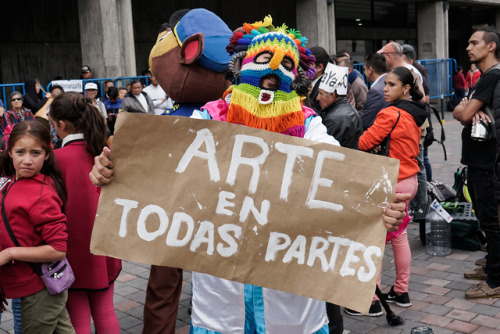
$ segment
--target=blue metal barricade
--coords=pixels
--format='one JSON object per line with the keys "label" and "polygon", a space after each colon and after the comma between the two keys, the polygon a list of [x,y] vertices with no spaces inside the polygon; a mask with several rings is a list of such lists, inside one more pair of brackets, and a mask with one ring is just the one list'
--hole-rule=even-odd
{"label": "blue metal barricade", "polygon": [[421,64],[427,69],[428,73],[428,77],[430,84],[431,91],[430,96],[431,99],[448,97],[453,95],[453,74],[456,68],[457,64],[455,59],[449,58],[447,59],[428,59],[416,60]]}
{"label": "blue metal barricade", "polygon": [[18,91],[24,95],[25,92],[24,83],[14,83],[10,84],[0,84],[1,91],[2,95],[1,98],[5,106],[6,111],[7,110],[10,102],[8,99],[10,94],[15,91]]}
{"label": "blue metal barricade", "polygon": [[[82,83],[82,93],[84,92],[84,88],[87,83],[91,82],[97,84],[100,91],[100,96],[104,96],[104,82],[110,80],[114,82],[115,86],[126,86],[132,81],[136,79],[141,81],[147,86],[150,82],[149,83],[150,76],[127,76],[129,77],[110,78],[106,78],[84,79],[71,79],[83,82]],[[52,82],[47,85],[47,91],[50,91],[51,85],[52,87]]]}

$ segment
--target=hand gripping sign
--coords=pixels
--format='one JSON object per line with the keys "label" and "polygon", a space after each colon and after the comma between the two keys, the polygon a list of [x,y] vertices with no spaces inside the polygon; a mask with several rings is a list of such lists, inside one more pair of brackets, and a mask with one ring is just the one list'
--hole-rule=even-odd
{"label": "hand gripping sign", "polygon": [[381,221],[383,209],[393,200],[399,161],[331,145],[218,121],[124,113],[120,115],[111,155],[115,168],[113,182],[102,189],[91,245],[92,253],[158,265],[166,265],[209,274],[231,280],[258,285],[331,302],[355,309],[368,311],[381,267],[386,231]]}

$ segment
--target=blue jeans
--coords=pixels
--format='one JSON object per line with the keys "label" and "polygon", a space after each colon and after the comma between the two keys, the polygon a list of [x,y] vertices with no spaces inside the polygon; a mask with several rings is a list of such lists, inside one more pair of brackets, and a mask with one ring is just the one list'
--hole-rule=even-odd
{"label": "blue jeans", "polygon": [[14,330],[15,334],[22,334],[21,315],[21,299],[19,298],[16,298],[12,299],[12,308],[14,319]]}
{"label": "blue jeans", "polygon": [[423,158],[424,160],[424,165],[426,174],[426,178],[428,182],[431,182],[432,180],[432,169],[428,155],[428,147],[424,148]]}
{"label": "blue jeans", "polygon": [[495,200],[494,191],[493,170],[485,170],[472,167],[468,167],[467,179],[469,192],[475,212],[480,224],[481,229],[485,234],[487,242],[487,264],[485,270],[487,274],[487,283],[492,286],[496,287],[500,286],[500,226],[498,218],[497,204]]}

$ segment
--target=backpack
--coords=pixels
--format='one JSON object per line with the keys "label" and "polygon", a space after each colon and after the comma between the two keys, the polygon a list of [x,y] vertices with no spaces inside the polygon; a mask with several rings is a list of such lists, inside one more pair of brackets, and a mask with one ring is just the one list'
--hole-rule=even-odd
{"label": "backpack", "polygon": [[456,200],[459,202],[471,202],[470,193],[469,195],[467,184],[467,167],[462,167],[464,168],[457,168],[457,170],[454,174],[454,183],[453,188],[456,192]]}

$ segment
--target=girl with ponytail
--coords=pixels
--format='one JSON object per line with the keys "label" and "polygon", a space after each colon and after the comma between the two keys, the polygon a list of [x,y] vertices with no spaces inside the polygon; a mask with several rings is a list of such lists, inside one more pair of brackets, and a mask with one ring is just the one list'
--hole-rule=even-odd
{"label": "girl with ponytail", "polygon": [[75,274],[75,281],[69,291],[67,306],[76,333],[90,333],[91,321],[92,316],[97,333],[119,333],[119,325],[113,304],[114,282],[121,269],[121,261],[117,259],[92,255],[89,249],[92,229],[97,209],[98,197],[97,188],[93,186],[88,176],[94,163],[94,156],[99,155],[105,145],[106,135],[106,127],[104,118],[97,108],[91,104],[91,100],[77,93],[69,92],[55,97],[50,107],[49,118],[62,142],[62,148],[54,151],[58,166],[61,170],[68,194],[65,209],[68,231],[68,247],[67,256]]}
{"label": "girl with ponytail", "polygon": [[[389,105],[378,113],[373,125],[365,131],[359,139],[358,145],[360,150],[367,151],[373,151],[390,133],[389,157],[400,160],[398,180],[396,187],[396,192],[410,194],[414,197],[418,187],[417,174],[419,170],[417,159],[419,152],[419,143],[421,135],[421,127],[428,115],[425,106],[419,102],[423,96],[417,85],[412,72],[404,67],[396,67],[388,73],[385,79],[384,98]],[[397,232],[389,234],[386,240],[391,242],[395,258],[396,274],[396,280],[386,298],[390,302],[394,302],[400,307],[411,307],[408,291],[410,275],[411,253],[407,236],[406,227],[410,219],[407,217],[400,226]]]}

